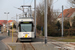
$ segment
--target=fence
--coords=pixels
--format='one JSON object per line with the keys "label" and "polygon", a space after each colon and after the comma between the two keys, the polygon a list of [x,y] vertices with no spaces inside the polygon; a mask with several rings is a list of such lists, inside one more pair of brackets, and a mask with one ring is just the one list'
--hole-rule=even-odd
{"label": "fence", "polygon": [[75,29],[64,29],[64,36],[75,36]]}

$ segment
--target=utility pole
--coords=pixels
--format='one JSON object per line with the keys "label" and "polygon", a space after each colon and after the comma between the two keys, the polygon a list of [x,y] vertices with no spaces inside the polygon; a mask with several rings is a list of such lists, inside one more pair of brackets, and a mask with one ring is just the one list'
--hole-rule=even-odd
{"label": "utility pole", "polygon": [[35,23],[35,38],[36,36],[36,0],[34,0],[34,11]]}
{"label": "utility pole", "polygon": [[63,5],[62,7],[62,38],[63,36]]}
{"label": "utility pole", "polygon": [[16,13],[16,29],[18,29],[18,25],[17,20],[18,15]]}
{"label": "utility pole", "polygon": [[24,16],[24,7],[22,5],[23,13],[23,18]]}
{"label": "utility pole", "polygon": [[13,21],[12,23],[12,43],[13,41]]}
{"label": "utility pole", "polygon": [[16,15],[16,23],[17,21],[17,13]]}
{"label": "utility pole", "polygon": [[45,6],[44,17],[44,24],[45,30],[44,28],[45,32],[44,30],[45,38],[45,45],[47,42],[47,0],[44,0],[45,4],[44,8]]}
{"label": "utility pole", "polygon": [[7,14],[7,33],[8,31],[8,17],[9,11],[8,13],[4,12],[4,14]]}

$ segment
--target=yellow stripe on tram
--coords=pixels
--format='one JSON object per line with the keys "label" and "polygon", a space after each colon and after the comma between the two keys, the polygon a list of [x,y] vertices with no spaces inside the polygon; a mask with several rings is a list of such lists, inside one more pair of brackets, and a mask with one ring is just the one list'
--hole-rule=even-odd
{"label": "yellow stripe on tram", "polygon": [[27,38],[28,34],[25,34],[25,38]]}

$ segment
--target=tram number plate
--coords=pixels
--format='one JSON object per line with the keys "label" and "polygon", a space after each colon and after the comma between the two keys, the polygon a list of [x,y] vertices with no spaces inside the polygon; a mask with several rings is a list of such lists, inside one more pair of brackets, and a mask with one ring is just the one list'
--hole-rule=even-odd
{"label": "tram number plate", "polygon": [[29,37],[28,36],[28,34],[25,34],[25,38]]}

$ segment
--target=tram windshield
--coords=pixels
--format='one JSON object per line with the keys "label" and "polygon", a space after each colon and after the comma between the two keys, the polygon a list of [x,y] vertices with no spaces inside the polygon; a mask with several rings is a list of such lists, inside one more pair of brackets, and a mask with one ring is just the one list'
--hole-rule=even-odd
{"label": "tram windshield", "polygon": [[20,23],[19,31],[22,32],[32,32],[33,30],[33,24],[31,23]]}
{"label": "tram windshield", "polygon": [[32,30],[32,24],[21,24],[21,32],[31,32]]}

